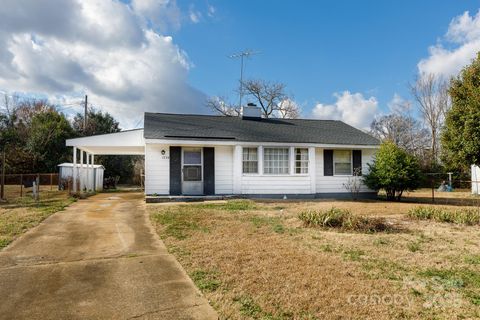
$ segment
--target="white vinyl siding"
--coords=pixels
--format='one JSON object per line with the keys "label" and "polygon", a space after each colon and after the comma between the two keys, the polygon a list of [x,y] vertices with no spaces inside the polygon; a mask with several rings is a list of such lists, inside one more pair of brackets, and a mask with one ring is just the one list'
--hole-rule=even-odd
{"label": "white vinyl siding", "polygon": [[[237,159],[234,155],[234,146],[215,146],[215,194],[301,194],[324,193],[335,193],[348,192],[343,186],[348,180],[349,176],[323,176],[323,148],[309,148],[307,174],[298,174],[296,156],[299,148],[276,147],[273,149],[286,149],[288,153],[286,174],[263,174],[263,155],[268,146],[259,146],[257,154],[258,160],[258,174],[242,174],[243,158],[243,147],[238,147]],[[151,144],[146,144],[145,151],[145,194],[169,195],[169,145]],[[371,149],[362,149],[362,173],[366,174],[368,170],[367,163],[371,163],[375,150]],[[360,192],[367,192],[371,191],[362,184]],[[160,153],[165,149],[165,155]]]}
{"label": "white vinyl siding", "polygon": [[215,194],[233,194],[233,148],[230,146],[216,146],[215,149]]}
{"label": "white vinyl siding", "polygon": [[[169,145],[150,144],[146,144],[145,149],[145,194],[151,194],[168,195],[170,190],[169,160]],[[162,155],[162,150],[166,153]]]}
{"label": "white vinyl siding", "polygon": [[289,174],[289,148],[277,148],[265,147],[263,150],[263,170],[264,174],[269,174],[278,175]]}
{"label": "white vinyl siding", "polygon": [[[316,164],[316,172],[315,176],[316,184],[316,193],[336,193],[349,192],[344,186],[345,183],[347,183],[350,176],[324,176],[324,163],[323,153],[324,149],[320,148],[316,148],[315,154],[316,154],[315,160]],[[367,163],[371,163],[375,152],[375,150],[369,149],[362,149],[362,174],[368,173],[368,167]],[[367,188],[362,182],[360,192],[370,192],[374,191]],[[359,179],[363,179],[360,176]]]}
{"label": "white vinyl siding", "polygon": [[306,175],[285,175],[281,176],[269,175],[243,175],[241,183],[241,190],[242,194],[306,194],[311,194],[310,180],[310,176]]}

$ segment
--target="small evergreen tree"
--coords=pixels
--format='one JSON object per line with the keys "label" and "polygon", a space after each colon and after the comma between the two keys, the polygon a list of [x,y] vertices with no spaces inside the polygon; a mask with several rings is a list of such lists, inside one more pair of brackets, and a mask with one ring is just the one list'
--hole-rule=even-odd
{"label": "small evergreen tree", "polygon": [[370,188],[374,190],[384,189],[387,196],[387,200],[395,200],[400,201],[404,190],[413,190],[419,187],[421,174],[420,167],[416,158],[397,146],[393,142],[387,141],[382,143],[380,148],[376,155],[372,164],[368,164],[369,168],[369,173],[364,176],[364,183]]}

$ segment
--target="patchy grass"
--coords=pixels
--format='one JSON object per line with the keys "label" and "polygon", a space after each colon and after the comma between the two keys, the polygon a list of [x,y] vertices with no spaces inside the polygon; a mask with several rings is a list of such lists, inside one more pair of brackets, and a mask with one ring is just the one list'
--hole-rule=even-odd
{"label": "patchy grass", "polygon": [[412,252],[416,252],[420,250],[420,243],[417,241],[412,241],[407,244],[407,246],[408,250]]}
{"label": "patchy grass", "polygon": [[480,265],[480,255],[469,255],[465,257],[464,260],[466,263],[476,265]]}
{"label": "patchy grass", "polygon": [[480,271],[463,268],[440,269],[434,268],[429,268],[429,269],[419,272],[419,275],[430,280],[433,285],[431,285],[432,289],[438,292],[441,291],[450,291],[454,290],[462,293],[474,305],[480,306]]}
{"label": "patchy grass", "polygon": [[154,217],[155,221],[165,226],[164,233],[166,236],[173,237],[180,240],[184,239],[190,236],[192,232],[200,231],[204,232],[208,232],[208,228],[204,226],[200,226],[196,220],[196,216],[198,216],[199,209],[186,206],[178,208],[171,207],[163,211],[162,214],[159,214]]}
{"label": "patchy grass", "polygon": [[224,203],[207,203],[195,205],[193,205],[193,207],[201,209],[214,209],[219,210],[236,211],[255,210],[257,207],[254,201],[248,200],[231,200]]}
{"label": "patchy grass", "polygon": [[191,278],[199,289],[202,291],[207,292],[212,292],[218,289],[221,283],[220,280],[217,279],[216,272],[212,271],[198,270],[194,270],[190,275]]}
{"label": "patchy grass", "polygon": [[360,261],[363,255],[365,255],[365,252],[361,250],[357,249],[350,249],[344,251],[344,257],[349,260],[354,261]]}
{"label": "patchy grass", "polygon": [[[407,212],[419,204],[376,201],[288,201],[258,201],[247,206],[241,205],[245,210],[230,210],[239,205],[229,203],[193,205],[146,205],[157,231],[168,248],[176,257],[223,319],[330,319],[351,318],[386,319],[471,319],[480,317],[479,298],[480,229],[474,225],[438,223],[434,220],[410,219]],[[305,228],[305,222],[299,219],[300,212],[328,211],[333,207],[348,211],[350,215],[347,220],[358,216],[383,219],[407,232],[349,232],[341,227],[323,227]],[[441,205],[451,210],[458,210],[464,207]]]}
{"label": "patchy grass", "polygon": [[334,228],[346,231],[352,231],[370,233],[392,231],[396,229],[392,225],[388,224],[384,218],[354,215],[348,210],[333,207],[327,210],[310,210],[301,212],[298,217],[303,221],[305,226],[310,227]]}
{"label": "patchy grass", "polygon": [[5,247],[23,233],[36,226],[52,214],[62,210],[76,200],[68,195],[66,192],[56,191],[45,191],[41,193],[39,202],[34,201],[32,197],[28,196],[14,198],[0,205],[0,249]]}
{"label": "patchy grass", "polygon": [[411,209],[408,213],[408,216],[412,218],[424,220],[433,220],[439,222],[452,223],[459,224],[472,225],[476,225],[480,224],[480,209],[472,208],[450,209],[439,207],[420,206]]}

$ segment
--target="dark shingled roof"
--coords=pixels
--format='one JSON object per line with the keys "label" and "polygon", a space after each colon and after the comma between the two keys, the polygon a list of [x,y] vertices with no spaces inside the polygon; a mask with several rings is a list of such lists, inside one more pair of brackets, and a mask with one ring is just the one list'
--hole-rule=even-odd
{"label": "dark shingled roof", "polygon": [[340,121],[328,120],[284,119],[263,119],[255,118],[243,119],[239,117],[180,114],[152,113],[145,113],[144,132],[144,138],[149,139],[192,140],[214,140],[256,142],[302,143],[325,144],[364,145],[378,145],[380,141],[364,132]]}

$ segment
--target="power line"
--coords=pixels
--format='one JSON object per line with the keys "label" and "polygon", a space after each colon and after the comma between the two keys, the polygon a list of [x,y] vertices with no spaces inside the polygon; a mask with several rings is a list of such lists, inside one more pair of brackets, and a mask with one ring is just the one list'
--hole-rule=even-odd
{"label": "power line", "polygon": [[242,107],[243,87],[243,78],[244,62],[244,58],[247,58],[253,55],[259,54],[261,53],[260,51],[244,50],[244,51],[230,55],[229,58],[236,59],[236,58],[240,58],[241,62],[240,75],[240,82],[239,103],[239,107]]}
{"label": "power line", "polygon": [[85,95],[84,108],[84,119],[83,128],[85,132],[86,130],[87,124],[87,120],[88,104],[88,95]]}

